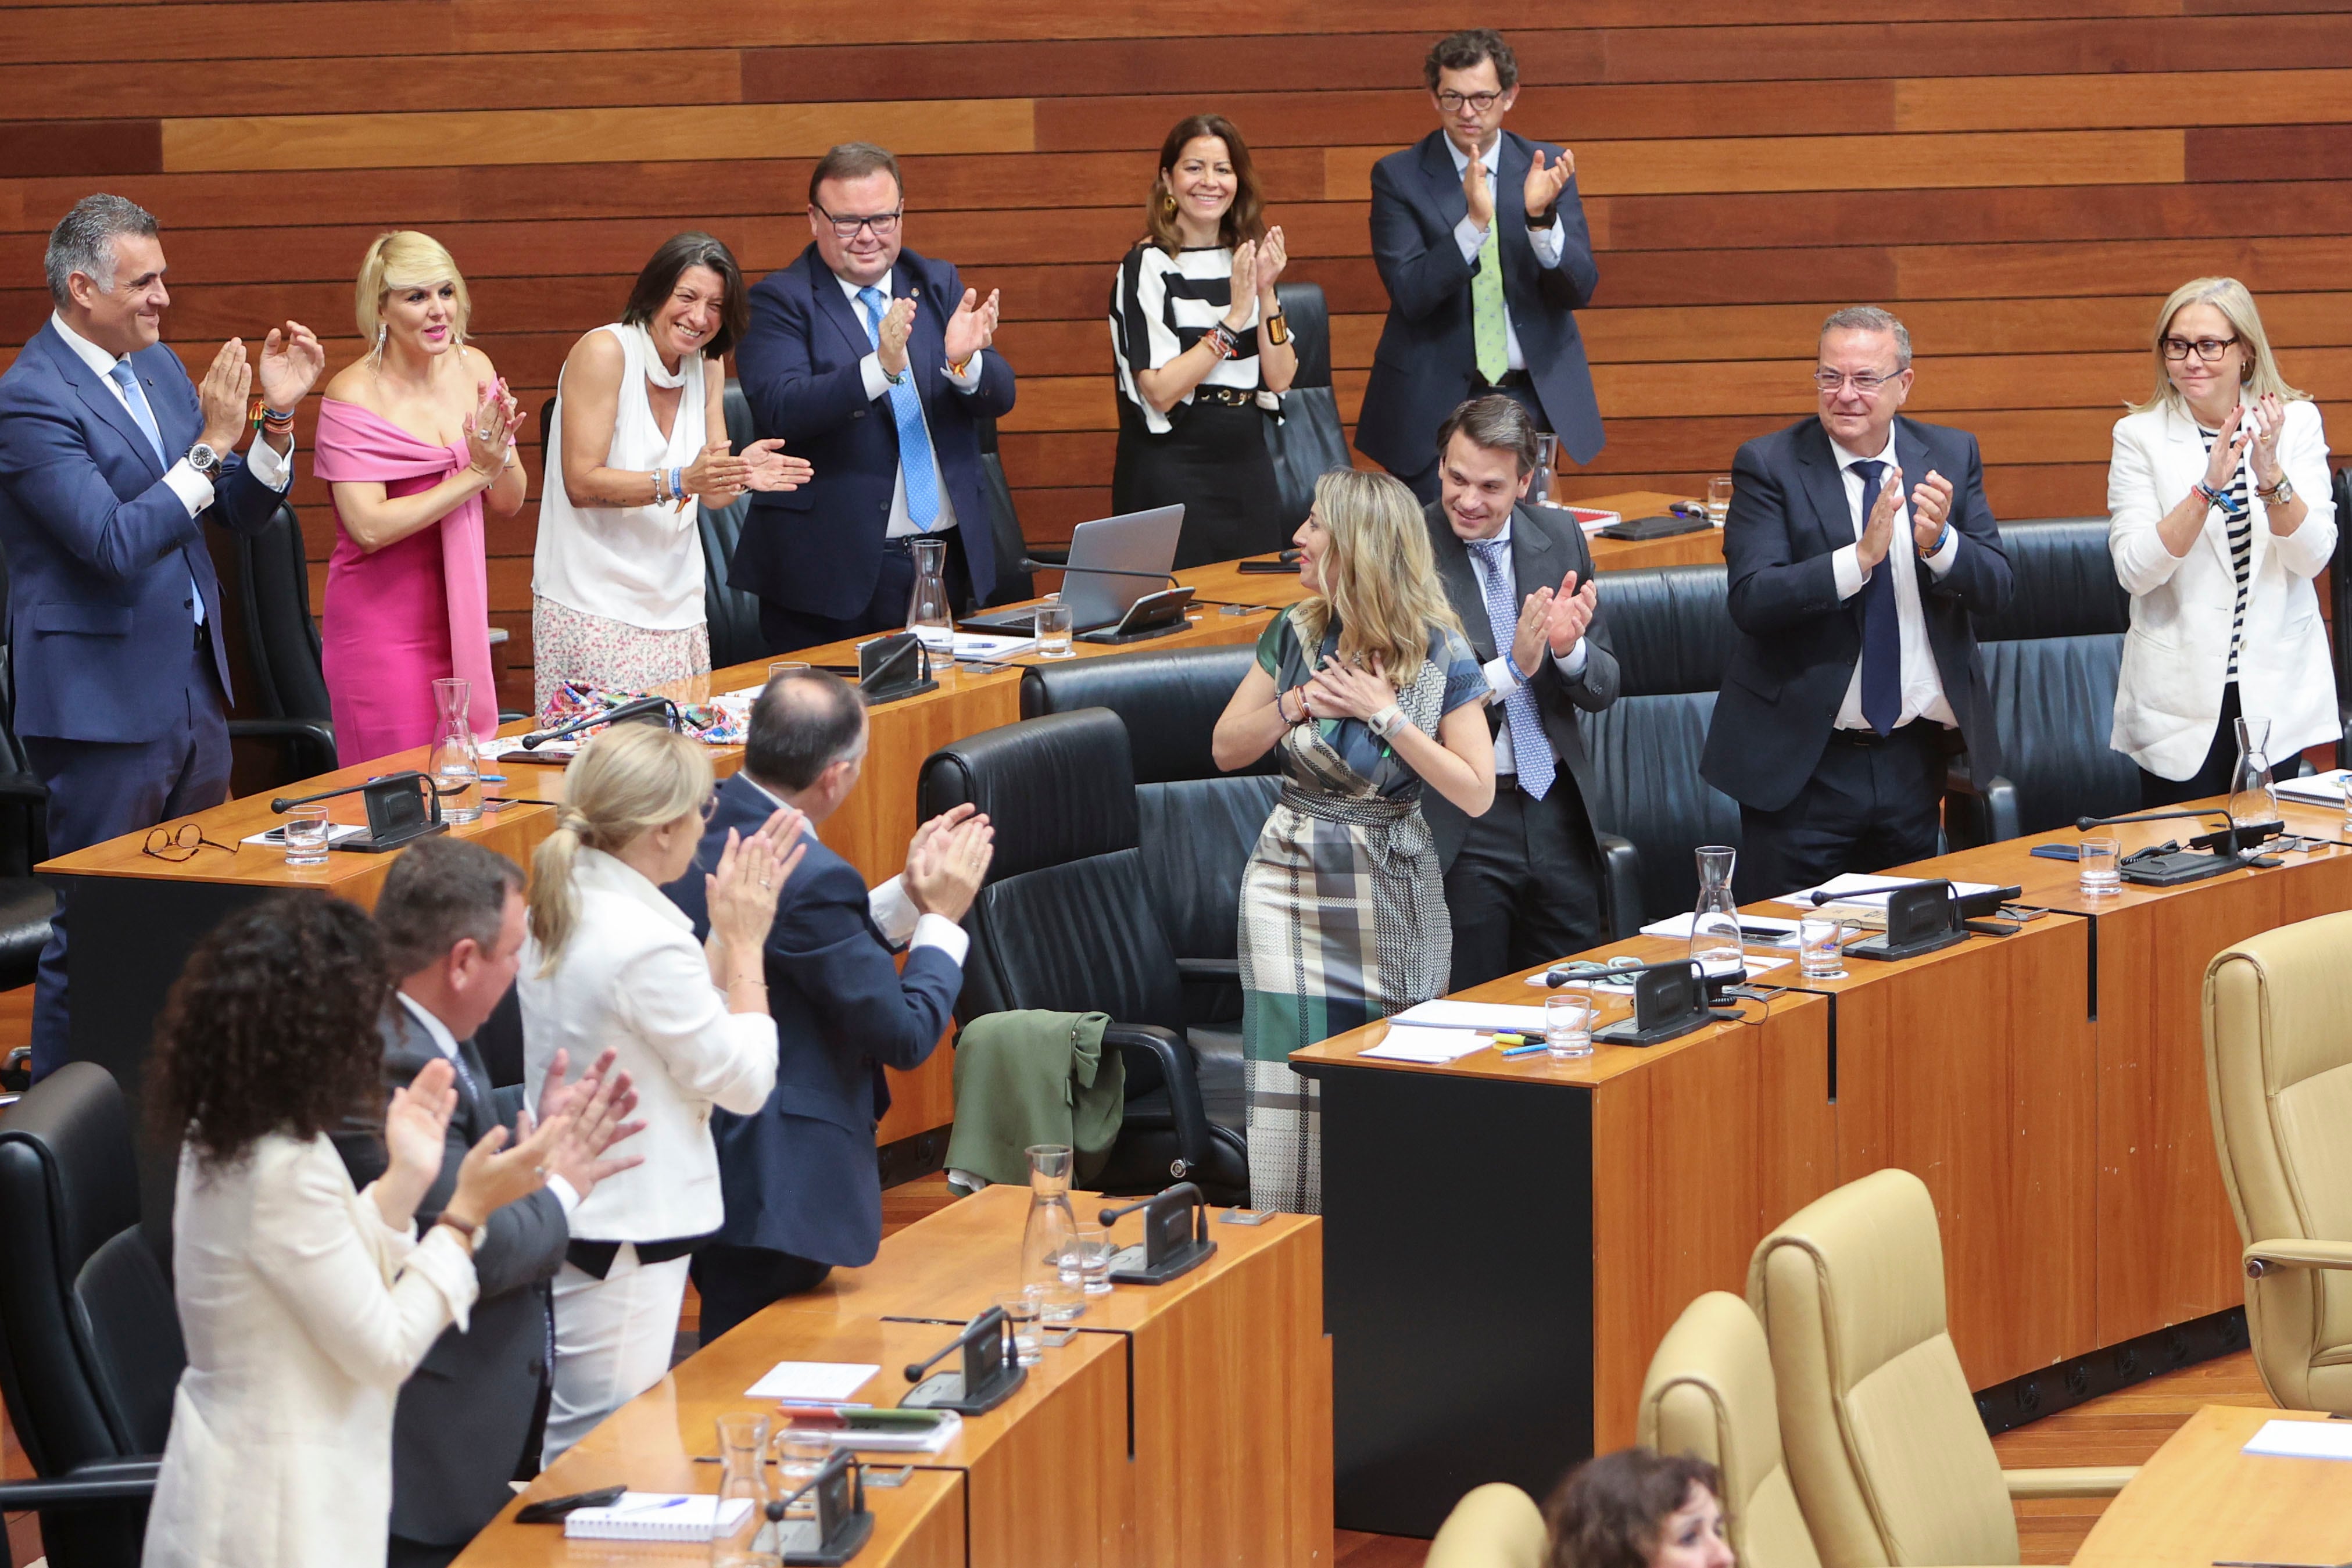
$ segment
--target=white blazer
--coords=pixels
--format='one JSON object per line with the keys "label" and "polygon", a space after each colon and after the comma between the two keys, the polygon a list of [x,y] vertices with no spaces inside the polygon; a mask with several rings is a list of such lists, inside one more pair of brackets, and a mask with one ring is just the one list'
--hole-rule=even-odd
{"label": "white blazer", "polygon": [[174,1295],[188,1350],[144,1541],[143,1568],[267,1568],[334,1563],[382,1568],[389,1523],[393,1417],[399,1387],[453,1320],[462,1331],[478,1289],[469,1252],[452,1230],[435,1226],[424,1241],[385,1226],[371,1197],[355,1190],[330,1139],[268,1134],[236,1163],[207,1169],[184,1149],[173,1217]]}
{"label": "white blazer", "polygon": [[[2208,458],[2194,419],[2168,405],[2126,416],[2115,425],[2108,490],[2111,559],[2132,603],[2114,713],[2111,746],[2158,777],[2184,779],[2194,773],[2208,753],[2219,721],[2228,663],[2236,589],[2223,513],[2209,508],[2201,534],[2185,556],[2173,557],[2158,533],[2158,522],[2202,479]],[[2305,520],[2290,536],[2271,533],[2263,502],[2249,491],[2253,521],[2248,599],[2240,648],[2238,682],[2243,715],[2271,721],[2270,758],[2273,765],[2342,734],[2328,646],[2312,580],[2331,563],[2337,530],[2321,416],[2315,402],[2287,402],[2280,446],[2281,466],[2307,509]]]}
{"label": "white blazer", "polygon": [[648,1242],[699,1236],[719,1228],[724,1214],[715,1145],[709,1126],[713,1104],[742,1116],[759,1112],[774,1086],[778,1064],[777,1026],[767,1012],[730,1014],[688,916],[644,876],[608,854],[583,847],[573,863],[579,917],[552,974],[542,975],[543,954],[535,938],[525,942],[518,985],[525,1031],[528,1082],[540,1083],[557,1048],[565,1049],[574,1079],[608,1047],[617,1049],[616,1068],[633,1077],[644,1129],[624,1147],[644,1157],[641,1165],[599,1183],[571,1215],[571,1236],[579,1240]]}

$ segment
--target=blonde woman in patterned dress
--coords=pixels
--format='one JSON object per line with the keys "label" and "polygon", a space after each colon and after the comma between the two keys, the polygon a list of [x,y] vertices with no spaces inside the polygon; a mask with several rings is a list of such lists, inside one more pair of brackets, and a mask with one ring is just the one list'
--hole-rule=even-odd
{"label": "blonde woman in patterned dress", "polygon": [[572,350],[562,375],[546,451],[547,468],[534,561],[533,620],[536,708],[542,711],[563,682],[637,690],[709,670],[704,594],[705,567],[695,506],[723,507],[744,490],[790,490],[812,476],[808,462],[782,455],[782,440],[763,440],[731,455],[724,426],[722,360],[748,322],[748,304],[740,268],[725,245],[707,234],[688,232],[664,243],[640,273],[620,321],[593,330]]}
{"label": "blonde woman in patterned dress", "polygon": [[1318,1213],[1321,1191],[1316,1087],[1286,1066],[1290,1052],[1445,992],[1453,938],[1436,857],[1419,801],[1425,784],[1473,817],[1490,808],[1496,788],[1485,676],[1438,578],[1420,507],[1407,486],[1385,475],[1339,469],[1318,480],[1315,508],[1297,534],[1303,584],[1315,595],[1275,620],[1259,641],[1257,659],[1218,722],[1212,747],[1220,768],[1239,769],[1279,747],[1284,785],[1244,870],[1238,919],[1252,1194],[1255,1207]]}

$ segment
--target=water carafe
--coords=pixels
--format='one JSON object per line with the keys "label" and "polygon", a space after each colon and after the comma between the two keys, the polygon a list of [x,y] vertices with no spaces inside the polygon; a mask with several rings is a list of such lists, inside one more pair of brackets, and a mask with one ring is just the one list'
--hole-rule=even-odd
{"label": "water carafe", "polygon": [[1550,432],[1538,432],[1537,437],[1538,453],[1527,500],[1531,504],[1549,504],[1557,476],[1558,437]]}
{"label": "water carafe", "polygon": [[1066,1279],[1066,1272],[1077,1268],[1077,1224],[1067,1194],[1073,1171],[1073,1152],[1068,1146],[1043,1144],[1025,1149],[1031,1168],[1032,1202],[1022,1242],[1021,1285],[1038,1288],[1042,1316],[1052,1321],[1065,1321],[1084,1309],[1078,1287]]}
{"label": "water carafe", "polygon": [[439,717],[425,769],[438,796],[442,819],[452,824],[471,823],[482,815],[481,762],[479,751],[471,729],[469,680],[460,678],[442,678],[432,682]]}
{"label": "water carafe", "polygon": [[2271,763],[2267,756],[2271,722],[2268,719],[2250,719],[2241,716],[2235,721],[2237,752],[2231,773],[2228,807],[2232,825],[2242,827],[2280,820],[2280,810],[2273,783]]}
{"label": "water carafe", "polygon": [[917,574],[909,602],[905,630],[917,636],[937,664],[942,662],[952,653],[952,623],[944,579],[945,541],[927,537],[910,542]]}
{"label": "water carafe", "polygon": [[1695,851],[1700,883],[1689,939],[1688,954],[1709,975],[1745,976],[1745,964],[1740,922],[1731,887],[1737,851],[1728,846],[1698,847]]}
{"label": "water carafe", "polygon": [[766,1518],[770,1494],[765,1470],[771,1427],[770,1416],[762,1413],[737,1411],[720,1415],[716,1421],[721,1470],[718,1491],[719,1506],[723,1512],[728,1502],[739,1500],[750,1504],[747,1514],[730,1529],[720,1530],[713,1535],[710,1556],[713,1561],[735,1559],[740,1552],[777,1552],[776,1526]]}

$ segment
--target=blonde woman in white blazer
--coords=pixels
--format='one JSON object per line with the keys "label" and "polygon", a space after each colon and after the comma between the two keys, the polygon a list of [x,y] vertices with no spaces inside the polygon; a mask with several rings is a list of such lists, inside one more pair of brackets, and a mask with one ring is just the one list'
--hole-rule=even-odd
{"label": "blonde woman in white blazer", "polygon": [[534,854],[528,938],[518,981],[529,1071],[537,1081],[559,1049],[585,1063],[612,1048],[638,1092],[637,1167],[598,1184],[572,1214],[569,1258],[553,1283],[556,1352],[544,1457],[550,1462],[612,1412],[667,1375],[693,1247],[719,1227],[724,1211],[709,1118],[714,1105],[748,1116],[762,1108],[777,1074],[777,1031],[768,1010],[762,954],[780,889],[803,855],[801,813],[781,810],[750,838],[731,839],[706,879],[712,923],[708,943],[697,943],[688,920],[660,889],[690,871],[713,797],[713,773],[704,745],[666,728],[631,722],[597,734],[568,769],[557,828]]}
{"label": "blonde woman in white blazer", "polygon": [[328,1135],[354,1104],[380,1102],[381,1018],[394,993],[383,946],[366,914],[343,900],[287,895],[234,915],[194,952],[167,1005],[149,1073],[156,1129],[183,1141],[173,1221],[174,1293],[188,1351],[144,1539],[144,1568],[293,1568],[326,1563],[383,1568],[390,1515],[393,1424],[397,1390],[450,1322],[463,1328],[477,1294],[472,1238],[494,1210],[537,1189],[570,1119],[554,1117],[509,1151],[496,1129],[466,1156],[445,1209],[420,1241],[413,1215],[442,1168],[447,1119],[457,1101],[453,1068],[436,1059],[391,1100],[384,1173],[358,1192]]}
{"label": "blonde woman in white blazer", "polygon": [[2331,562],[2336,533],[2325,436],[2316,404],[2281,379],[2251,294],[2234,279],[2207,277],[2181,286],[2163,305],[2155,336],[2156,394],[2116,425],[2108,489],[2111,558],[2132,601],[2110,742],[2141,768],[2143,807],[2155,808],[2225,793],[2236,754],[2235,719],[2268,721],[2269,757],[2275,765],[2342,734],[2328,647],[2313,581]]}

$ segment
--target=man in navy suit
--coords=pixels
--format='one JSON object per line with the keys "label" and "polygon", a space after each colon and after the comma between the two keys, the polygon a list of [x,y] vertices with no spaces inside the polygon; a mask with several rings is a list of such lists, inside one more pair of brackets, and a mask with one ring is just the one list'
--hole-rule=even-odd
{"label": "man in navy suit", "polygon": [[950,612],[960,613],[993,591],[997,574],[981,458],[979,421],[1003,416],[1014,405],[1014,374],[1001,356],[988,352],[999,315],[999,297],[965,289],[955,268],[902,249],[904,189],[894,156],[870,143],[835,146],[812,173],[809,216],[814,242],[795,261],[751,290],[751,324],[737,347],[738,374],[761,437],[782,437],[814,467],[815,479],[794,490],[754,495],[730,571],[730,583],[760,597],[762,637],[779,653],[904,626],[914,577],[911,542],[927,536],[944,540]]}
{"label": "man in navy suit", "polygon": [[[909,1070],[928,1059],[950,1017],[970,940],[959,923],[983,880],[992,852],[992,829],[966,805],[925,823],[910,844],[905,872],[869,893],[856,869],[816,836],[858,783],[868,739],[864,702],[849,684],[822,670],[780,676],[754,700],[742,768],[720,787],[698,862],[715,867],[730,831],[751,834],[782,805],[805,812],[810,826],[806,856],[781,894],[765,952],[770,1004],[780,1040],[776,1089],[757,1115],[713,1114],[726,1215],[716,1238],[695,1252],[691,1273],[701,1300],[700,1338],[706,1344],[776,1300],[816,1287],[833,1267],[870,1263],[882,1236],[875,1131],[890,1100],[884,1068]],[[709,928],[702,874],[694,870],[666,890],[703,932]],[[908,950],[902,973],[893,960],[899,944]]]}
{"label": "man in navy suit", "polygon": [[1740,635],[1728,660],[1700,765],[1704,778],[1740,803],[1743,839],[1738,878],[1742,900],[1775,898],[1845,872],[1864,873],[1936,855],[1948,759],[1965,749],[1973,778],[1990,780],[2002,766],[1990,692],[1969,616],[1999,614],[2012,595],[2012,574],[1984,494],[1979,446],[1972,435],[1898,416],[1914,380],[1908,331],[1887,311],[1859,306],[1832,313],[1822,331],[1815,374],[1819,414],[1739,447],[1724,539],[1730,616]]}
{"label": "man in navy suit", "polygon": [[[323,369],[324,353],[310,331],[292,322],[269,330],[257,366],[267,426],[243,458],[236,454],[257,369],[239,339],[222,345],[199,387],[159,335],[168,296],[156,219],[127,199],[100,194],[81,200],[52,231],[45,261],[55,311],[0,378],[0,546],[7,563],[16,731],[48,792],[49,847],[61,855],[222,802],[231,766],[225,710],[231,699],[217,579],[203,537],[205,520],[248,533],[265,527],[290,479],[291,413]],[[37,1079],[68,1060],[67,912],[61,903],[39,963],[31,1068]]]}
{"label": "man in navy suit", "polygon": [[1361,405],[1355,447],[1411,486],[1425,506],[1440,500],[1435,432],[1459,405],[1491,391],[1523,402],[1540,430],[1557,432],[1561,448],[1580,464],[1596,456],[1604,442],[1588,363],[1573,316],[1592,296],[1599,277],[1575,180],[1573,153],[1501,130],[1518,89],[1515,57],[1499,34],[1483,27],[1452,34],[1432,47],[1423,74],[1442,126],[1413,147],[1381,158],[1371,175],[1370,229],[1373,258],[1391,301]]}

